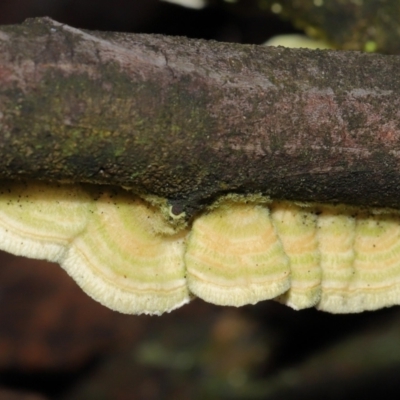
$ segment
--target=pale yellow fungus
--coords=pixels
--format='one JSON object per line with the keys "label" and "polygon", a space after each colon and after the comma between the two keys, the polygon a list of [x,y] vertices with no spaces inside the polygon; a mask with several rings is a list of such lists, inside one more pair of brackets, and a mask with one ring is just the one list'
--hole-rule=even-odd
{"label": "pale yellow fungus", "polygon": [[189,295],[184,276],[185,272],[183,262],[185,231],[175,234],[174,229],[169,226],[153,206],[121,190],[103,191],[89,186],[71,185],[54,185],[39,183],[2,183],[0,191],[0,248],[15,254],[58,262],[77,282],[85,292],[98,301],[112,309],[122,312],[138,314],[142,313],[159,314],[181,306],[189,301]]}
{"label": "pale yellow fungus", "polygon": [[60,262],[65,269],[78,283],[84,291],[103,304],[117,311],[136,314],[140,313],[157,314],[177,308],[189,301],[189,294],[184,277],[185,271],[183,263],[185,232],[175,234],[170,227],[170,236],[164,233],[169,230],[167,224],[153,207],[139,199],[126,194],[105,192],[95,201],[96,206],[89,219],[85,230],[73,239],[66,255]]}
{"label": "pale yellow fungus", "polygon": [[359,312],[400,304],[400,212],[395,210],[275,201],[256,195],[250,196],[230,195],[218,200],[186,225],[180,216],[177,221],[169,215],[167,202],[161,200],[150,203],[124,190],[81,185],[0,182],[0,248],[15,254],[58,262],[78,283],[85,292],[103,304],[119,312],[158,314],[170,311],[188,302],[193,295],[215,304],[239,306],[273,298],[296,309],[312,307],[335,313]]}
{"label": "pale yellow fungus", "polygon": [[78,185],[53,185],[42,183],[17,184],[1,183],[0,188],[0,225],[1,249],[19,255],[35,258],[39,258],[57,262],[63,257],[72,239],[81,233],[86,227],[90,213],[93,212],[93,202],[89,195]]}
{"label": "pale yellow fungus", "polygon": [[291,284],[290,289],[279,298],[279,300],[295,309],[301,309],[314,306],[320,300],[321,290],[321,280],[320,253],[318,248],[317,233],[317,217],[313,209],[287,202],[272,204],[272,219],[283,247],[290,261],[291,277]]}
{"label": "pale yellow fungus", "polygon": [[298,48],[321,49],[330,49],[334,48],[327,43],[321,40],[314,39],[303,34],[285,34],[281,35],[278,35],[271,38],[266,42],[264,44],[268,46],[281,46],[291,48]]}
{"label": "pale yellow fungus", "polygon": [[253,304],[261,300],[274,298],[290,288],[290,274],[289,261],[278,238],[269,216],[269,209],[261,205],[241,203],[230,201],[221,204],[215,209],[195,220],[189,237],[185,258],[187,273],[188,286],[191,292],[207,301],[215,304],[240,306],[246,304]]}
{"label": "pale yellow fungus", "polygon": [[354,264],[355,256],[354,248],[355,232],[355,225],[356,219],[352,216],[347,208],[342,206],[326,206],[318,218],[318,241],[321,254],[320,264],[322,272],[321,289],[321,298],[318,304],[318,307],[332,312],[339,307],[347,307],[348,297],[349,296],[348,287],[355,274]]}
{"label": "pale yellow fungus", "polygon": [[351,312],[367,307],[371,309],[381,308],[388,304],[392,304],[399,303],[400,295],[400,222],[399,215],[395,214],[372,215],[367,212],[357,216],[356,220],[354,249],[355,255],[354,266],[355,272],[348,287],[347,304],[346,312]]}

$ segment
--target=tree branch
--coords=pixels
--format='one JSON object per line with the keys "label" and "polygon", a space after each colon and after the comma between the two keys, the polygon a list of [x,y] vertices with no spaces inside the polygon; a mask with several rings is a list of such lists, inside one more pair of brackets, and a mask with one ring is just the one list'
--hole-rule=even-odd
{"label": "tree branch", "polygon": [[138,192],[166,197],[178,212],[184,210],[190,215],[204,203],[223,193],[232,192],[248,193],[259,192],[274,198],[400,207],[400,78],[400,57],[348,52],[297,50],[221,43],[157,36],[82,31],[45,18],[29,20],[21,25],[0,27],[0,169],[2,178],[96,183],[129,187]]}

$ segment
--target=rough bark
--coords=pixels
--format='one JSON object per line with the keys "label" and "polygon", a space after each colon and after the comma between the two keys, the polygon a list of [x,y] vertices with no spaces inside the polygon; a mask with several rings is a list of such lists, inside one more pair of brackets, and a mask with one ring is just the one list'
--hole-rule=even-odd
{"label": "rough bark", "polygon": [[184,209],[189,214],[219,194],[230,192],[266,194],[274,198],[400,207],[400,72],[400,57],[349,52],[297,50],[210,42],[158,36],[80,31],[46,18],[26,21],[23,25],[0,27],[0,178],[99,183],[129,187],[139,192],[167,197],[177,214]]}

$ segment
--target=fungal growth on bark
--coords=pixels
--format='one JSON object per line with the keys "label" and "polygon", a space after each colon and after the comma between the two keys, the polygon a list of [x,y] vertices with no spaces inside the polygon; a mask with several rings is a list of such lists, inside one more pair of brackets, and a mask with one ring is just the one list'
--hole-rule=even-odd
{"label": "fungal growth on bark", "polygon": [[182,306],[195,296],[216,304],[239,306],[273,298],[295,309],[313,307],[335,313],[357,312],[400,304],[400,79],[400,57],[374,54],[240,45],[157,36],[83,31],[43,18],[0,29],[0,248],[15,254],[58,262],[89,295],[112,309],[127,313],[161,314]]}
{"label": "fungal growth on bark", "polygon": [[400,303],[400,213],[394,210],[373,208],[365,209],[340,205],[311,204],[269,200],[260,196],[226,196],[195,217],[185,226],[170,220],[157,206],[123,190],[85,185],[70,185],[35,183],[12,183],[3,181],[0,192],[0,247],[10,253],[58,262],[76,281],[86,293],[109,308],[126,313],[160,314],[178,308],[196,296],[214,304],[237,306],[256,303],[263,300],[275,299],[295,309],[313,307],[334,313],[344,313],[371,310]]}

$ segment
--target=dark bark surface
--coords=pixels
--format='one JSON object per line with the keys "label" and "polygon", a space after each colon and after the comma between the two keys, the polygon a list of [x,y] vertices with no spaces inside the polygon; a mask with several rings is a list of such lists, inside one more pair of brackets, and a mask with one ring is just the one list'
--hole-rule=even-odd
{"label": "dark bark surface", "polygon": [[0,27],[0,171],[3,178],[97,183],[130,187],[138,192],[166,197],[179,210],[192,211],[219,194],[230,192],[249,193],[260,192],[275,198],[400,207],[398,192],[400,182],[400,57],[348,52],[298,50],[209,42],[159,36],[93,32],[81,31],[44,18],[17,25]]}

